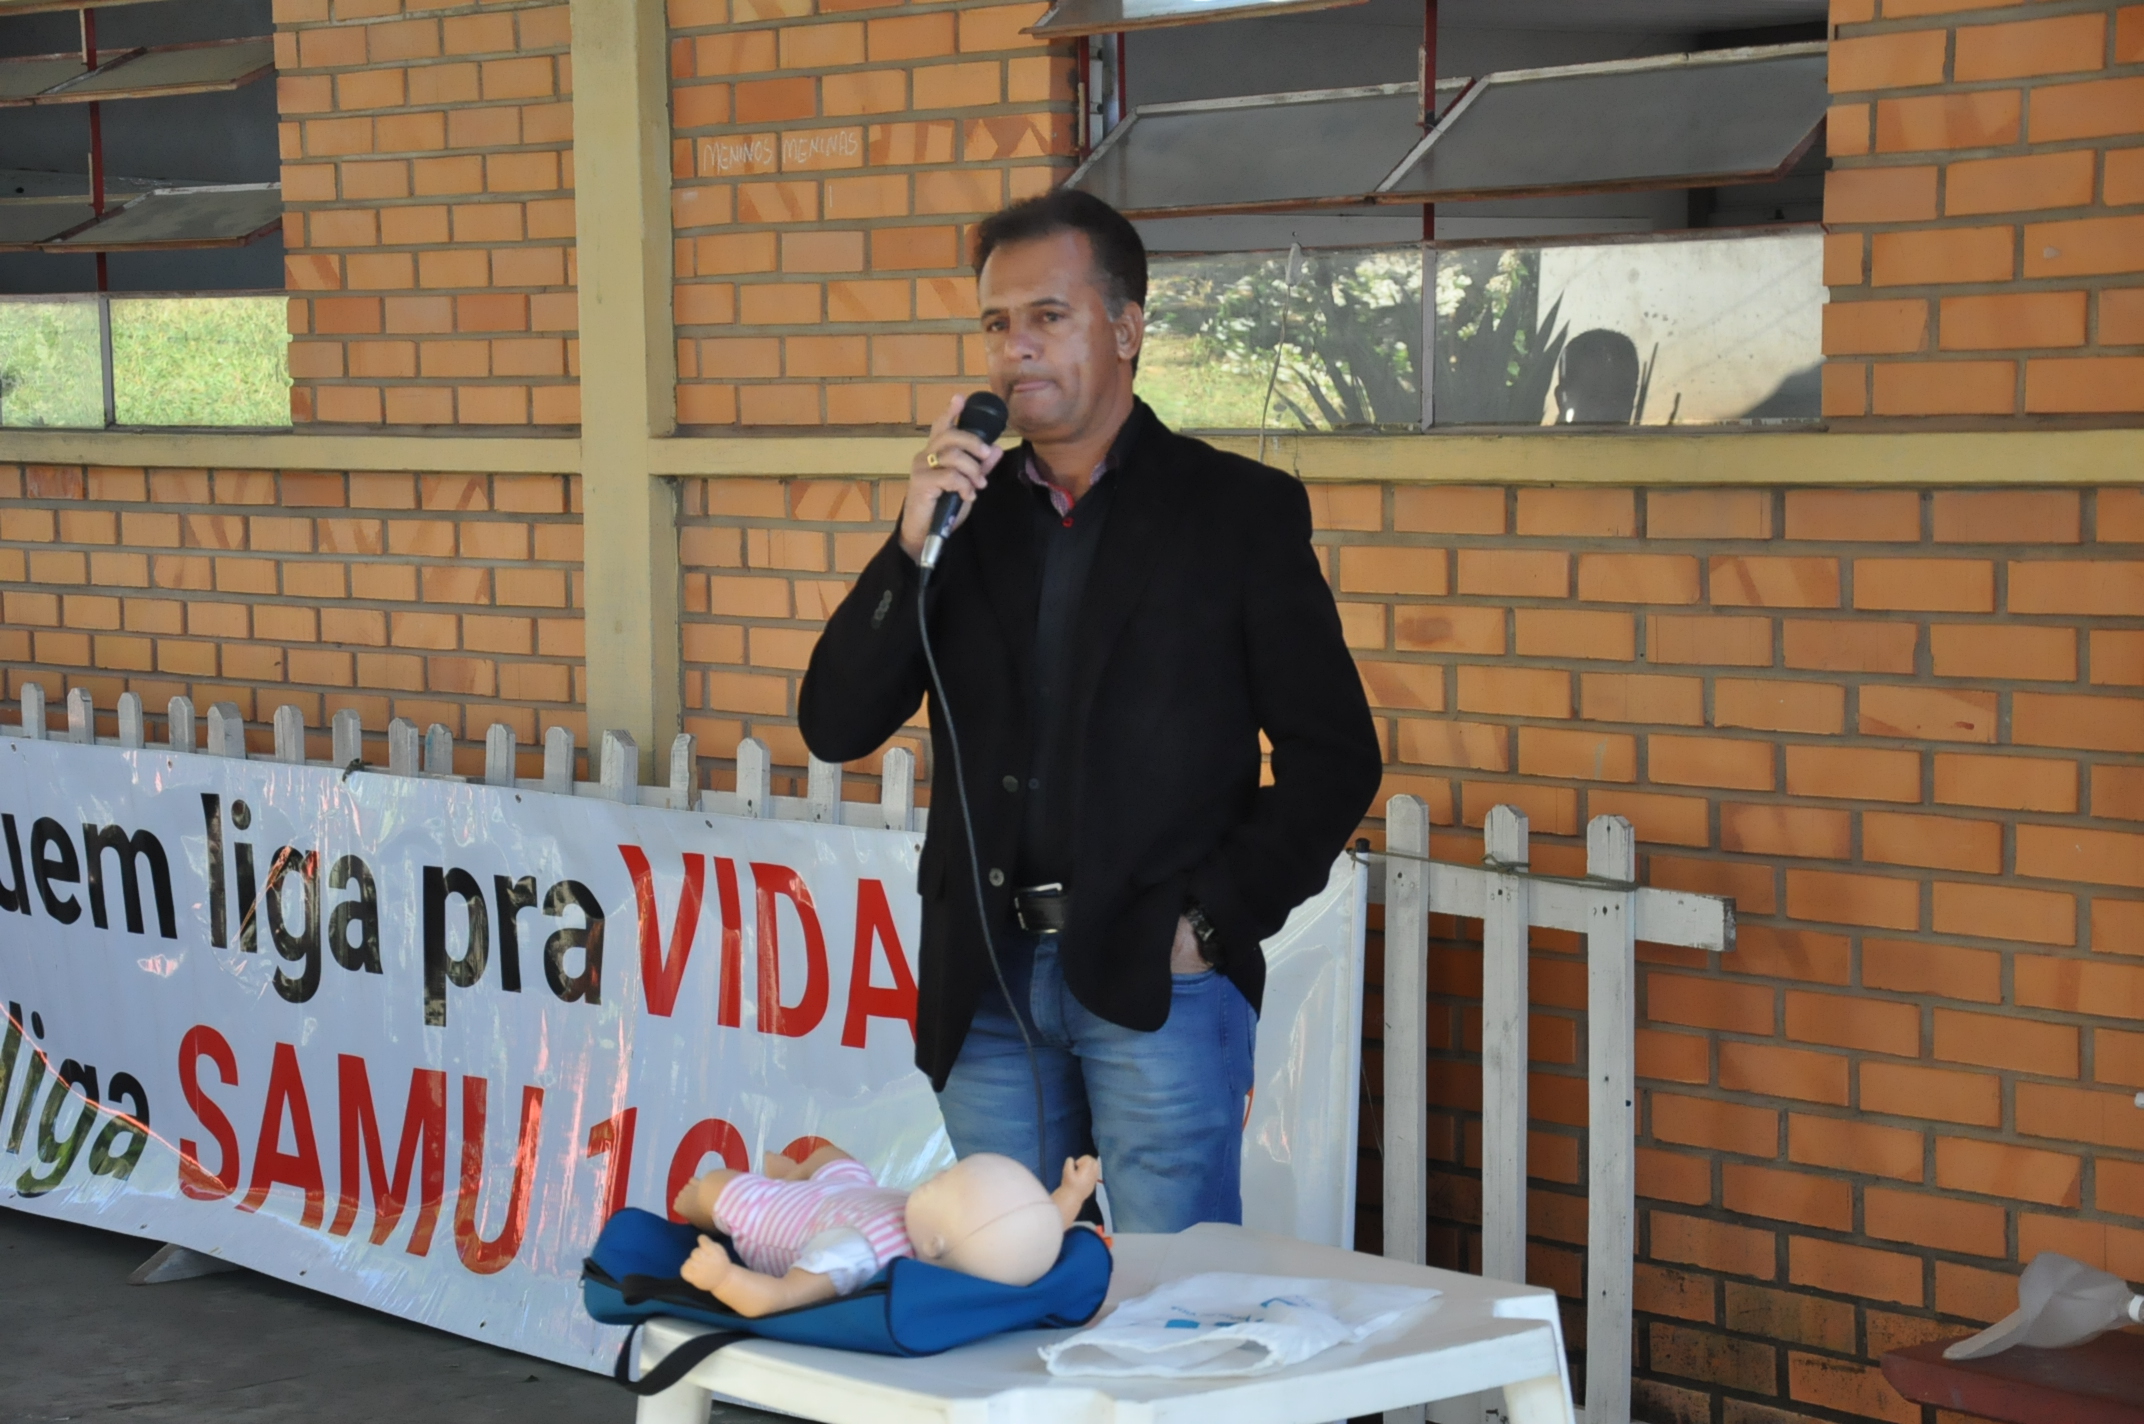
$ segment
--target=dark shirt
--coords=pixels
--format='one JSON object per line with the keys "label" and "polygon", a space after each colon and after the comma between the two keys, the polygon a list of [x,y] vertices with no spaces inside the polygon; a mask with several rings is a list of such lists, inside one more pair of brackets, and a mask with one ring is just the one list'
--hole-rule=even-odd
{"label": "dark shirt", "polygon": [[1077,811],[1078,750],[1069,697],[1075,628],[1117,480],[1106,478],[1117,465],[1127,435],[1121,430],[1082,498],[1075,505],[1063,490],[1046,482],[1032,457],[1021,472],[1033,503],[1036,544],[1042,568],[1030,700],[1035,743],[1027,780],[1015,884],[1022,888],[1058,882],[1070,886]]}
{"label": "dark shirt", "polygon": [[1076,819],[1075,759],[1066,691],[1070,687],[1074,628],[1108,509],[1111,486],[1107,481],[1095,484],[1069,513],[1059,516],[1044,492],[1035,492],[1035,518],[1042,571],[1030,694],[1035,742],[1027,786],[1016,883],[1024,887],[1056,882],[1070,884],[1072,829]]}

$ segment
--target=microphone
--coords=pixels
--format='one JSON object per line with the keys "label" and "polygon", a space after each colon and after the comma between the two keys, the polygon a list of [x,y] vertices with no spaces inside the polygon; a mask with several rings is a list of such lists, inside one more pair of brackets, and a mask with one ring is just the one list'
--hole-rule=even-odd
{"label": "microphone", "polygon": [[[1004,401],[991,391],[975,392],[967,399],[956,422],[956,428],[977,436],[986,443],[994,443],[1002,434],[1009,420],[1009,411]],[[949,490],[940,495],[934,509],[930,530],[923,544],[919,565],[926,570],[936,569],[944,544],[958,517],[962,504],[961,495]]]}

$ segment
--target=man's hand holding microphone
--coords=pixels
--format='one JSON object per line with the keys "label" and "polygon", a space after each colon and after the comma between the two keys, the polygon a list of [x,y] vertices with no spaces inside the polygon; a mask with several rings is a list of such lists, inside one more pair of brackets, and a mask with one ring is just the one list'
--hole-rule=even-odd
{"label": "man's hand holding microphone", "polygon": [[1003,400],[984,390],[965,397],[954,397],[933,427],[925,447],[912,461],[911,479],[900,520],[899,537],[902,548],[924,568],[934,568],[945,537],[964,520],[1004,453],[994,443],[1007,424],[1008,412]]}

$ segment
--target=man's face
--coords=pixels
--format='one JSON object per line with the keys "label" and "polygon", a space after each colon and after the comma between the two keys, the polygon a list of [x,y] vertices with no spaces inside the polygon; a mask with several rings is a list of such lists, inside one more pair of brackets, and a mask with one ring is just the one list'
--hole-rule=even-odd
{"label": "man's face", "polygon": [[981,313],[991,387],[1008,402],[1013,424],[1027,437],[1045,442],[1078,436],[1116,404],[1120,392],[1128,392],[1143,333],[1143,313],[1136,303],[1127,303],[1113,319],[1089,241],[1083,233],[1067,231],[995,249],[978,279]]}

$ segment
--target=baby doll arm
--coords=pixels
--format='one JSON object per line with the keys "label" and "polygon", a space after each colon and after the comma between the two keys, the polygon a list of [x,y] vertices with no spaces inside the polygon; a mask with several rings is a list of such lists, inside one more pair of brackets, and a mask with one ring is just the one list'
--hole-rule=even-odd
{"label": "baby doll arm", "polygon": [[1060,1186],[1051,1195],[1068,1231],[1078,1218],[1079,1213],[1101,1180],[1100,1163],[1094,1155],[1088,1155],[1076,1159],[1068,1158],[1065,1163]]}
{"label": "baby doll arm", "polygon": [[754,1318],[835,1298],[839,1291],[829,1276],[794,1268],[778,1279],[736,1264],[719,1245],[702,1235],[693,1255],[687,1259],[680,1273],[687,1282],[709,1293],[743,1317]]}
{"label": "baby doll arm", "polygon": [[673,1201],[673,1209],[686,1221],[703,1230],[715,1229],[714,1207],[728,1185],[740,1173],[724,1168],[704,1173],[688,1181],[679,1191]]}

